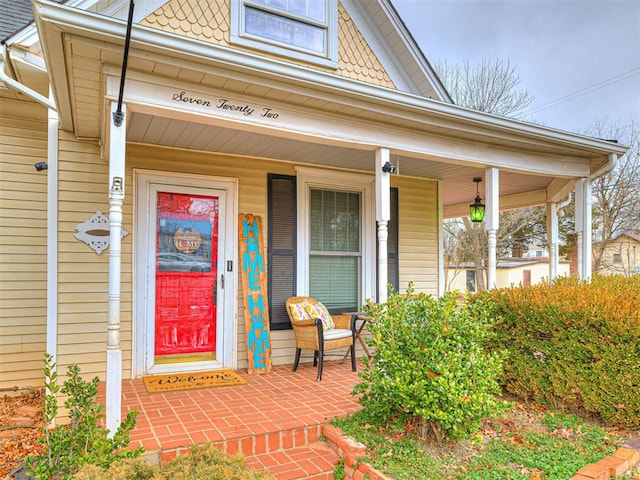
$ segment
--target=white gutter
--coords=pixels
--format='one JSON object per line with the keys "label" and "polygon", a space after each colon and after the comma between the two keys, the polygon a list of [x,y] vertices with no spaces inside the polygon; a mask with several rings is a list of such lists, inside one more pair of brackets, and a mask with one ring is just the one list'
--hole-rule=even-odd
{"label": "white gutter", "polygon": [[617,154],[612,153],[608,155],[608,160],[606,164],[602,167],[598,169],[590,175],[587,180],[590,182],[601,176],[605,175],[609,173],[616,167],[617,163]]}
{"label": "white gutter", "polygon": [[20,83],[11,77],[6,73],[5,69],[10,68],[8,52],[6,44],[2,44],[2,48],[0,54],[0,81],[4,82],[11,88],[21,93],[35,101],[45,106],[49,109],[55,111],[57,110],[55,105],[51,100],[44,96]]}

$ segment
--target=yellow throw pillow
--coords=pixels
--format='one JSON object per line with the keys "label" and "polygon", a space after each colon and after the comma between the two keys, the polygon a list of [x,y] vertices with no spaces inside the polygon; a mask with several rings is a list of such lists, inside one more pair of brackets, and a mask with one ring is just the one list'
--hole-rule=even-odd
{"label": "yellow throw pillow", "polygon": [[293,321],[309,320],[311,318],[307,311],[307,306],[310,305],[305,299],[301,303],[291,304],[289,306],[291,314]]}
{"label": "yellow throw pillow", "polygon": [[319,318],[322,322],[324,331],[325,330],[333,329],[335,327],[334,322],[330,314],[324,305],[320,303],[314,304],[307,303],[306,309],[309,316],[314,319]]}

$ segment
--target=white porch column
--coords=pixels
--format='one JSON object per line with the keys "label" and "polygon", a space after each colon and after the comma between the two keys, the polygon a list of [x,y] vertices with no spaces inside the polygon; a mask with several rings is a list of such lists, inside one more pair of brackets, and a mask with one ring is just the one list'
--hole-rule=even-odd
{"label": "white porch column", "polygon": [[[109,263],[108,308],[106,367],[106,427],[112,436],[121,423],[122,360],[122,353],[120,343],[120,313],[121,279],[122,206],[124,198],[126,126],[126,120],[119,126],[114,126],[113,115],[117,108],[116,102],[112,102],[110,120],[109,163],[109,209],[110,232]],[[122,111],[126,116],[126,110],[123,104]]]}
{"label": "white porch column", "polygon": [[388,231],[388,224],[390,217],[390,172],[383,172],[383,166],[390,161],[390,153],[388,149],[384,148],[376,149],[375,175],[377,234],[378,240],[377,248],[378,274],[378,302],[383,303],[387,301],[388,267],[387,251]]}
{"label": "white porch column", "polygon": [[546,204],[547,222],[547,240],[549,247],[549,281],[553,281],[557,277],[558,267],[558,261],[559,257],[558,252],[558,207],[556,202],[552,202]]}
{"label": "white porch column", "polygon": [[[583,279],[587,279],[590,275],[590,260],[588,270],[586,267],[585,252],[589,253],[586,256],[590,258],[590,248],[591,242],[587,240],[587,230],[589,238],[591,234],[590,224],[591,222],[590,207],[587,194],[587,179],[583,178],[576,181],[575,188],[575,224],[576,238],[577,268],[578,278]],[[589,243],[589,250],[587,251],[584,243]]]}
{"label": "white porch column", "polygon": [[486,205],[485,216],[485,226],[488,236],[488,254],[487,277],[487,289],[491,289],[495,288],[496,282],[497,254],[496,256],[497,242],[497,233],[499,226],[499,170],[493,167],[485,169],[485,201]]}

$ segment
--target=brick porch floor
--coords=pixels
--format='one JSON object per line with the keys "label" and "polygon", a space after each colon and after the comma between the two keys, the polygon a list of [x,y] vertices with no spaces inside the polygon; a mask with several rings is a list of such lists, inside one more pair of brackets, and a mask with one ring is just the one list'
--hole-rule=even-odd
{"label": "brick porch floor", "polygon": [[349,394],[359,379],[351,370],[349,361],[325,361],[322,382],[316,381],[316,368],[310,365],[301,365],[295,373],[291,371],[291,366],[276,366],[271,374],[248,375],[246,369],[237,372],[247,381],[246,385],[150,394],[146,392],[142,380],[123,380],[123,411],[138,410],[137,424],[131,435],[131,447],[142,446],[151,454],[166,460],[185,451],[192,445],[210,441],[217,444],[228,453],[240,452],[247,457],[247,465],[256,468],[268,468],[279,480],[308,479],[331,479],[337,456],[318,440],[322,425],[328,423],[332,418],[356,411],[359,407],[357,399]]}

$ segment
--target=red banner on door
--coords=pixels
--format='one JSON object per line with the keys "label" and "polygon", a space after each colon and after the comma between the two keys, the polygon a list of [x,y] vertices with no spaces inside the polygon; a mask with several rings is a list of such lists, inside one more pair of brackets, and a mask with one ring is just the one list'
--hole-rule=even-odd
{"label": "red banner on door", "polygon": [[249,214],[239,214],[240,263],[242,272],[245,326],[247,334],[248,373],[266,373],[271,372],[272,366],[271,357],[266,272],[261,217]]}

